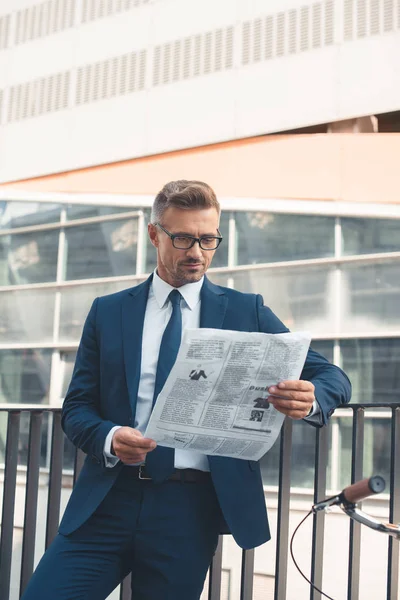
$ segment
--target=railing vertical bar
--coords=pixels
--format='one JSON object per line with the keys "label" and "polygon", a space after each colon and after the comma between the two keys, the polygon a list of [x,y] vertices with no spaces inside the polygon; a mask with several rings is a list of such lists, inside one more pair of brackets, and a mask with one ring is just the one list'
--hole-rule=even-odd
{"label": "railing vertical bar", "polygon": [[240,600],[252,600],[253,596],[253,587],[254,567],[255,549],[251,549],[249,550],[243,550],[242,553],[241,579]]}
{"label": "railing vertical bar", "polygon": [[[400,523],[400,442],[399,438],[400,432],[400,408],[392,408],[391,435],[390,489],[389,518],[389,523]],[[399,542],[394,540],[393,537],[389,537],[388,546],[388,561],[387,584],[387,600],[399,597]]]}
{"label": "railing vertical bar", "polygon": [[56,535],[59,523],[60,507],[61,491],[62,477],[63,455],[64,435],[61,426],[61,411],[52,412],[52,417],[53,421],[52,426],[51,457],[49,479],[49,487],[47,511],[46,529],[45,548],[47,549]]}
{"label": "railing vertical bar", "polygon": [[275,572],[275,581],[274,600],[286,600],[287,574],[288,553],[289,539],[289,521],[290,499],[291,463],[292,439],[293,425],[292,420],[287,418],[284,422],[281,432],[280,449],[280,462],[279,481],[278,498],[277,521],[276,567]]}
{"label": "railing vertical bar", "polygon": [[120,589],[120,599],[118,600],[131,600],[131,574],[130,574],[126,576],[121,584]]}
{"label": "railing vertical bar", "polygon": [[[327,426],[316,430],[315,474],[314,479],[314,504],[326,496],[326,484],[328,457],[328,431]],[[312,549],[311,576],[311,580],[320,590],[322,587],[323,563],[325,512],[326,511],[319,511],[313,518]],[[310,600],[321,600],[321,593],[311,588],[310,596]]]}
{"label": "railing vertical bar", "polygon": [[75,455],[74,468],[73,481],[73,485],[75,485],[77,479],[83,466],[84,462],[86,456],[83,451],[78,448],[77,447]]}
{"label": "railing vertical bar", "polygon": [[41,432],[43,416],[43,412],[32,412],[30,418],[29,442],[25,504],[24,522],[21,565],[20,592],[20,596],[24,591],[26,586],[33,572],[37,518],[38,493],[39,487],[40,453],[41,443]]}
{"label": "railing vertical bar", "polygon": [[7,436],[5,458],[4,483],[0,543],[0,598],[5,599],[9,598],[13,541],[14,519],[14,513],[16,490],[20,421],[21,411],[10,411],[8,415],[7,428]]}
{"label": "railing vertical bar", "polygon": [[210,566],[209,573],[209,587],[208,600],[220,600],[221,594],[222,565],[223,541],[223,536],[219,536],[218,545],[212,562]]}
{"label": "railing vertical bar", "polygon": [[[359,596],[360,562],[361,540],[361,525],[351,520],[350,525],[349,548],[348,583],[348,600],[358,600]],[[364,428],[364,408],[354,407],[353,412],[352,443],[351,482],[352,483],[363,478],[363,473]]]}

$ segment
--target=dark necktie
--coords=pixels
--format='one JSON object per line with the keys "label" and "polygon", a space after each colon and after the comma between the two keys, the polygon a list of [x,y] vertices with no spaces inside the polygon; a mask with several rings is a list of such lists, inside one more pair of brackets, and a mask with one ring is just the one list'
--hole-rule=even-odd
{"label": "dark necktie", "polygon": [[[182,317],[180,305],[181,295],[179,291],[175,289],[170,292],[169,299],[172,305],[172,313],[163,335],[160,348],[157,366],[155,385],[153,400],[153,406],[176,360],[180,345],[182,332]],[[168,478],[174,471],[174,449],[158,446],[146,456],[146,471],[151,478],[157,483],[161,482]]]}

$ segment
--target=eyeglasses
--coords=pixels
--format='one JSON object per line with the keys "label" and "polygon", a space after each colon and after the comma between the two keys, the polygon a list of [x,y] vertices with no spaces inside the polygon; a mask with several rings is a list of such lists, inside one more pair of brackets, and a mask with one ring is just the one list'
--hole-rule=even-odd
{"label": "eyeglasses", "polygon": [[159,223],[155,223],[156,227],[157,226],[169,236],[172,242],[173,246],[177,249],[187,250],[193,247],[196,241],[198,242],[201,249],[208,251],[217,249],[221,242],[223,238],[221,235],[219,230],[217,228],[218,236],[214,236],[204,235],[199,238],[190,235],[176,234],[172,234],[168,231]]}

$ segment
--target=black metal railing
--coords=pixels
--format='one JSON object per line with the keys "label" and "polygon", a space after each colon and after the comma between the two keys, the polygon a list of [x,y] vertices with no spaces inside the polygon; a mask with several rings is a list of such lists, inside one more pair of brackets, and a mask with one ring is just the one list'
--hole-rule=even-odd
{"label": "black metal railing", "polygon": [[[20,436],[21,416],[29,414],[29,432],[27,436],[25,499],[19,591],[16,597],[20,597],[33,571],[35,556],[35,541],[37,534],[38,498],[41,472],[48,474],[47,511],[45,523],[45,549],[50,544],[57,531],[60,515],[60,503],[63,484],[63,475],[67,474],[73,484],[80,471],[84,457],[82,451],[75,452],[73,466],[69,460],[67,472],[65,468],[65,439],[61,427],[61,410],[47,407],[28,408],[0,407],[0,416],[7,418],[2,431],[0,421],[0,439],[6,440],[4,446],[4,473],[0,547],[0,600],[9,600],[10,594],[17,476],[21,467],[19,459],[21,453]],[[385,408],[390,414],[390,470],[389,495],[389,520],[393,523],[400,522],[400,403],[392,404],[357,404],[340,407],[352,413],[351,468],[351,483],[363,477],[364,434],[365,411]],[[289,521],[293,422],[287,418],[284,423],[280,438],[279,473],[276,554],[274,600],[286,600],[289,540]],[[315,429],[314,480],[314,502],[326,497],[329,448],[328,428]],[[360,579],[361,534],[359,523],[350,522],[347,600],[359,600]],[[318,587],[322,587],[325,513],[320,511],[313,519],[310,577]],[[399,596],[399,544],[390,537],[388,544],[386,599],[391,600]],[[253,586],[254,550],[242,551],[240,600],[253,600]],[[208,600],[220,600],[221,588],[223,537],[221,537],[209,574]],[[130,600],[130,582],[128,577],[121,586],[120,600]],[[47,436],[49,441],[44,450],[47,457],[43,464],[43,429],[44,417],[48,426]],[[310,590],[310,600],[320,600],[321,596],[318,592]]]}

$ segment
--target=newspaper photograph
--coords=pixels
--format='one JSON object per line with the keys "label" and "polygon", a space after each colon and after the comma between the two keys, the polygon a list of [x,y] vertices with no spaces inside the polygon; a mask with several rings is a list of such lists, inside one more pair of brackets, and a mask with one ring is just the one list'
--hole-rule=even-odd
{"label": "newspaper photograph", "polygon": [[177,359],[157,400],[144,436],[156,440],[158,445],[185,450],[194,450],[205,454],[253,460],[258,460],[271,448],[278,436],[285,416],[274,408],[268,401],[268,388],[282,381],[299,379],[306,357],[311,339],[309,333],[287,333],[277,334],[253,333],[203,328],[205,329],[188,329],[184,331]]}

